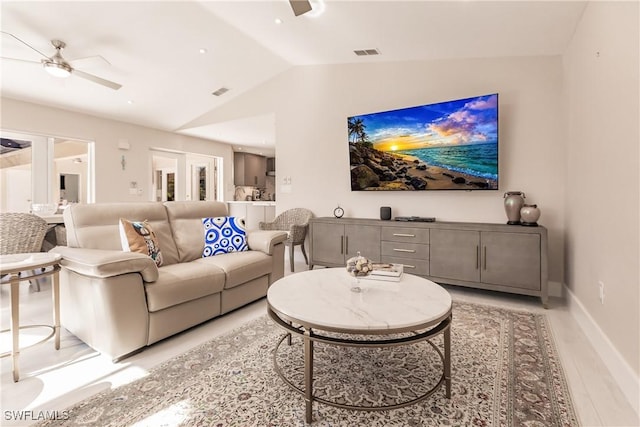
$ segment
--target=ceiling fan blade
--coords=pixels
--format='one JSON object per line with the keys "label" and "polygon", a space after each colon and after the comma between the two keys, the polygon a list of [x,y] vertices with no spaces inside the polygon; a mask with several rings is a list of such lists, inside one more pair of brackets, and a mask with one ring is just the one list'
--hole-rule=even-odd
{"label": "ceiling fan blade", "polygon": [[41,64],[41,62],[39,61],[26,60],[22,59],[16,58],[0,57],[0,59],[4,60],[29,63],[37,64]]}
{"label": "ceiling fan blade", "polygon": [[110,88],[114,90],[121,89],[122,85],[110,81],[79,70],[74,69],[72,74],[76,75],[79,77],[83,78]]}
{"label": "ceiling fan blade", "polygon": [[299,16],[312,10],[312,6],[308,0],[289,0],[289,2],[293,10],[295,16]]}
{"label": "ceiling fan blade", "polygon": [[91,56],[82,58],[78,58],[67,62],[74,68],[91,68],[103,66],[110,66],[111,64],[103,57],[99,55],[94,55],[96,56]]}
{"label": "ceiling fan blade", "polygon": [[45,58],[49,59],[50,57],[41,52],[29,44],[12,34],[4,31],[0,31],[0,33],[7,35],[13,38],[28,47],[36,52]]}

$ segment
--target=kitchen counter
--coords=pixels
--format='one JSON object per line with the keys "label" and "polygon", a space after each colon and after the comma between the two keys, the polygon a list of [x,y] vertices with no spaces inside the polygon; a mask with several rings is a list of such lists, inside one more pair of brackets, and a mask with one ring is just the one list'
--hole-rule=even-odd
{"label": "kitchen counter", "polygon": [[225,203],[242,204],[249,204],[259,206],[276,206],[276,201],[256,200],[254,201],[229,201]]}
{"label": "kitchen counter", "polygon": [[276,201],[231,201],[227,202],[230,216],[245,218],[246,230],[258,230],[260,222],[269,222],[273,221],[275,217],[276,205]]}

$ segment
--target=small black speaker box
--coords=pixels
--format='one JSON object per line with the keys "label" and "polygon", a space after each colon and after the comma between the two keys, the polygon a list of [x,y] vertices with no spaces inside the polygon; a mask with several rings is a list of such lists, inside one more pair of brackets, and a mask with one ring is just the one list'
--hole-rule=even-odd
{"label": "small black speaker box", "polygon": [[380,208],[380,219],[383,220],[390,220],[391,218],[392,213],[391,212],[391,207],[388,207],[384,206]]}

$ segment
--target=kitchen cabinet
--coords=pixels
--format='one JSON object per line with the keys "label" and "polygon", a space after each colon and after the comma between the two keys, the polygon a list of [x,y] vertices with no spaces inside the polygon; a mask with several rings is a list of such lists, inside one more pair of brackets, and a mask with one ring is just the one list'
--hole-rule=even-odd
{"label": "kitchen cabinet", "polygon": [[268,157],[267,160],[267,175],[270,176],[275,176],[276,172],[276,158],[274,157]]}
{"label": "kitchen cabinet", "polygon": [[316,262],[310,262],[310,270],[314,264],[329,266],[343,266],[349,258],[356,256],[358,252],[363,256],[376,262],[380,262],[380,227],[357,224],[342,224],[338,222],[316,222],[310,230],[310,259]]}
{"label": "kitchen cabinet", "polygon": [[234,184],[238,186],[251,186],[260,188],[264,188],[266,184],[266,178],[267,166],[266,157],[248,153],[236,153],[234,155]]}
{"label": "kitchen cabinet", "polygon": [[310,269],[316,265],[332,267],[343,267],[347,259],[360,251],[362,255],[375,261],[402,263],[405,267],[405,272],[422,276],[439,283],[527,295],[539,296],[546,308],[548,300],[547,253],[547,230],[544,226],[532,227],[498,224],[451,222],[412,223],[369,219],[347,218],[338,219],[328,217],[310,219]]}

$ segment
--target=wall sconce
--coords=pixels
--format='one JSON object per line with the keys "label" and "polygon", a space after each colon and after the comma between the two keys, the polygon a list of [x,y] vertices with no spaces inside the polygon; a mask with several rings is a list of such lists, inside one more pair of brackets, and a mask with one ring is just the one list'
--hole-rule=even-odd
{"label": "wall sconce", "polygon": [[[118,149],[121,150],[125,151],[130,149],[130,145],[127,139],[120,139],[118,142]],[[121,157],[121,164],[122,170],[125,170],[126,165],[126,161],[124,153]]]}

